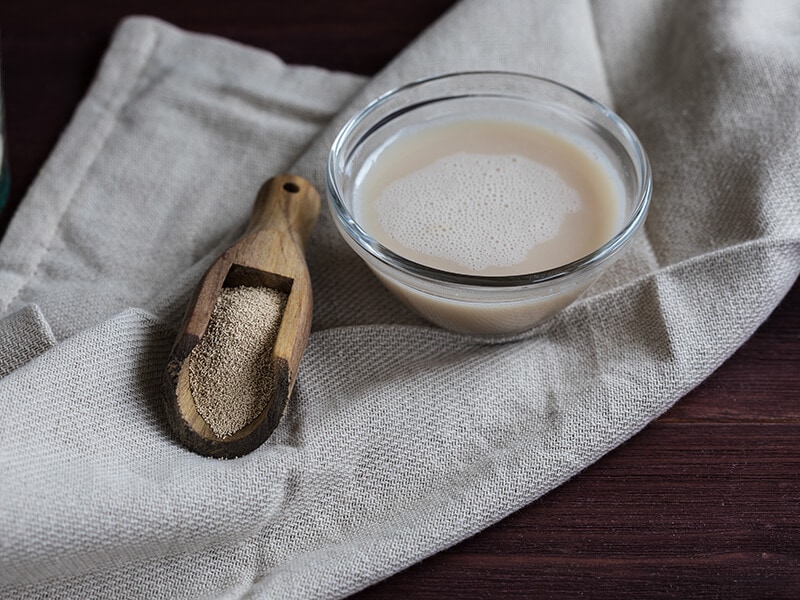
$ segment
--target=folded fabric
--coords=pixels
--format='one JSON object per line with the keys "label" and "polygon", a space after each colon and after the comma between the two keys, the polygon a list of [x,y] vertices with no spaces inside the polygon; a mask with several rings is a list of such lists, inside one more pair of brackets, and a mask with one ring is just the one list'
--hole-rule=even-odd
{"label": "folded fabric", "polygon": [[[88,94],[15,216],[0,246],[0,453],[0,596],[20,598],[336,598],[346,596],[486,527],[551,490],[633,435],[701,381],[744,342],[779,302],[800,274],[800,188],[796,162],[800,145],[800,51],[792,28],[800,16],[797,2],[690,3],[569,0],[557,3],[470,0],[459,3],[372,80],[310,67],[288,67],[272,55],[219,39],[185,33],[155,19],[131,18],[120,26]],[[265,445],[239,460],[205,459],[180,447],[167,428],[160,389],[165,360],[190,293],[213,258],[241,233],[260,182],[287,169],[310,179],[322,190],[325,157],[336,129],[371,97],[418,76],[465,69],[506,69],[546,76],[572,85],[610,105],[637,131],[653,163],[655,191],[650,217],[635,249],[579,301],[532,332],[503,344],[487,344],[434,328],[412,314],[384,290],[338,235],[324,210],[307,250],[315,297],[314,325],[295,392],[282,422]]]}

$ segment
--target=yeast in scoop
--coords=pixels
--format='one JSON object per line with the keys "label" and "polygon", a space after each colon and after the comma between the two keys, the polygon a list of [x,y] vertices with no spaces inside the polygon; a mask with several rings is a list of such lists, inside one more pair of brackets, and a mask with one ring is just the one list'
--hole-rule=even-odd
{"label": "yeast in scoop", "polygon": [[565,265],[598,249],[618,232],[624,219],[624,196],[599,157],[558,131],[536,124],[497,118],[478,117],[446,120],[408,129],[388,141],[369,157],[357,178],[353,206],[355,218],[369,235],[398,255],[428,266],[462,274],[501,276],[539,272]]}

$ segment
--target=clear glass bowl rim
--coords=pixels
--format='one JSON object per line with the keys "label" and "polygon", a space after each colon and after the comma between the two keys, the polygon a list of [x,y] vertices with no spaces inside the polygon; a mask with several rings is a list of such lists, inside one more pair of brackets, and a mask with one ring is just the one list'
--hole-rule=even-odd
{"label": "clear glass bowl rim", "polygon": [[[652,194],[652,176],[649,158],[635,133],[618,115],[601,103],[576,89],[548,78],[513,71],[482,70],[452,72],[421,78],[388,90],[373,100],[348,120],[335,137],[328,155],[326,178],[327,197],[334,217],[352,240],[371,256],[383,263],[408,275],[440,284],[444,283],[471,288],[518,288],[546,284],[551,285],[575,275],[584,274],[613,256],[629,242],[645,221]],[[442,81],[460,79],[483,79],[504,77],[551,86],[564,91],[599,111],[614,124],[621,136],[627,140],[633,151],[629,156],[640,172],[638,196],[632,213],[620,231],[600,248],[574,261],[548,270],[516,275],[492,276],[465,274],[441,270],[411,260],[396,253],[373,238],[356,222],[343,200],[339,182],[337,162],[356,127],[397,96],[423,86]],[[479,91],[436,97],[437,101],[463,97],[502,96],[530,101],[532,99],[507,92],[487,89]],[[403,107],[401,112],[405,113],[430,102],[431,98],[421,102]],[[388,120],[392,113],[369,128],[363,139]]]}

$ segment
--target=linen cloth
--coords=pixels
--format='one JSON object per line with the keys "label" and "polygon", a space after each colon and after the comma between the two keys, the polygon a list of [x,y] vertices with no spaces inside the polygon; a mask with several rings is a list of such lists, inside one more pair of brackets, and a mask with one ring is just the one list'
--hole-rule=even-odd
{"label": "linen cloth", "polygon": [[[268,53],[206,36],[185,33],[152,18],[130,18],[119,27],[90,91],[20,207],[0,247],[0,462],[0,596],[21,598],[336,598],[346,596],[486,527],[551,490],[633,435],[706,377],[746,340],[789,290],[800,270],[800,77],[800,4],[789,1],[674,2],[471,0],[460,2],[373,79],[284,64]],[[265,445],[239,460],[204,459],[180,447],[167,429],[160,388],[164,364],[190,294],[209,262],[241,233],[260,182],[286,169],[309,178],[324,191],[323,164],[334,133],[349,116],[378,93],[419,76],[466,69],[507,69],[550,77],[582,90],[614,108],[637,132],[653,162],[655,194],[646,228],[633,251],[578,302],[524,336],[496,345],[430,327],[388,295],[338,236],[325,210],[307,248],[316,302],[313,328],[294,395],[280,425]]]}

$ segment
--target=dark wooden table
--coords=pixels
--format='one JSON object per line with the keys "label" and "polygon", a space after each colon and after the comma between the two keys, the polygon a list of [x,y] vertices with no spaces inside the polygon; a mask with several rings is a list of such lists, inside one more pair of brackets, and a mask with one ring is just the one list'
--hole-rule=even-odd
{"label": "dark wooden table", "polygon": [[[360,600],[424,598],[800,598],[800,286],[796,286],[754,337],[704,383],[643,432],[552,493],[478,535],[356,595]],[[3,0],[0,9],[3,71],[12,190],[9,204],[0,217],[0,234],[87,89],[119,18],[132,13],[156,15],[183,28],[220,35],[274,52],[287,61],[371,75],[452,4],[452,0],[314,0],[279,2],[198,0],[182,2],[80,0],[64,3],[29,0]]]}

